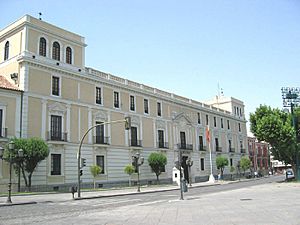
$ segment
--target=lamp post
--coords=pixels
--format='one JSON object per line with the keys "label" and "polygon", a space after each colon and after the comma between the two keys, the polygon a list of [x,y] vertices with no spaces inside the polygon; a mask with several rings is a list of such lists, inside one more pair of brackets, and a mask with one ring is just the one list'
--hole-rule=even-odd
{"label": "lamp post", "polygon": [[191,181],[192,183],[191,179],[192,181],[191,176],[191,166],[193,166],[193,160],[192,162],[191,158],[188,158],[186,161],[186,163],[188,167],[188,171],[189,175],[188,180],[189,178],[188,182],[189,180],[189,186],[192,186]]}
{"label": "lamp post", "polygon": [[240,181],[240,161],[238,161],[237,166],[239,178]]}
{"label": "lamp post", "polygon": [[20,176],[21,170],[21,164],[24,153],[23,149],[19,149],[18,152],[18,192],[22,191],[21,190],[21,186],[20,188],[21,184],[20,186],[21,181],[20,177],[22,176]]}
{"label": "lamp post", "polygon": [[132,157],[132,159],[133,163],[136,168],[138,176],[138,181],[137,183],[138,187],[137,192],[140,192],[140,179],[139,177],[140,173],[139,168],[144,162],[144,158],[142,157],[140,157],[140,153],[138,151],[135,156],[134,154]]}

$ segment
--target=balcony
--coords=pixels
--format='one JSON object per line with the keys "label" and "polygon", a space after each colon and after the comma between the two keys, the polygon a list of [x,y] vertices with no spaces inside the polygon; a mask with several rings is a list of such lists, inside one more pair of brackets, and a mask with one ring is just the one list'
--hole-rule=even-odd
{"label": "balcony", "polygon": [[215,148],[216,152],[222,152],[222,147],[215,146],[217,147]]}
{"label": "balcony", "polygon": [[198,147],[199,152],[200,151],[206,151],[206,146],[200,145]]}
{"label": "balcony", "polygon": [[94,136],[93,139],[93,143],[96,144],[108,145],[110,144],[109,139],[110,139],[109,137],[99,136]]}
{"label": "balcony", "polygon": [[246,149],[243,148],[240,150],[242,154],[245,154],[246,153]]}
{"label": "balcony", "polygon": [[178,145],[177,143],[177,148],[180,149],[189,150],[193,150],[193,145],[191,144],[179,143]]}
{"label": "balcony", "polygon": [[0,138],[7,138],[7,128],[3,128],[1,129],[0,130]]}
{"label": "balcony", "polygon": [[57,132],[49,131],[51,132],[47,132],[47,141],[58,141],[67,142],[67,133],[65,132]]}
{"label": "balcony", "polygon": [[142,140],[132,139],[129,141],[130,146],[133,147],[142,147]]}
{"label": "balcony", "polygon": [[169,146],[168,142],[157,142],[157,147],[159,148],[168,149],[169,147]]}
{"label": "balcony", "polygon": [[229,148],[229,152],[232,153],[236,152],[235,151],[235,148],[231,148],[233,147]]}

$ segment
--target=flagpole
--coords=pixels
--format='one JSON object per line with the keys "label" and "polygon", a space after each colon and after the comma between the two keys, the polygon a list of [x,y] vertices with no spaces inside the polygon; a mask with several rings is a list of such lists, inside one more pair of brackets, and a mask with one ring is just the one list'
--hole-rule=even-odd
{"label": "flagpole", "polygon": [[206,131],[207,139],[209,147],[210,157],[210,172],[209,181],[207,182],[212,183],[216,182],[215,181],[215,179],[213,175],[212,168],[212,154],[210,140],[210,133],[209,126],[207,126]]}

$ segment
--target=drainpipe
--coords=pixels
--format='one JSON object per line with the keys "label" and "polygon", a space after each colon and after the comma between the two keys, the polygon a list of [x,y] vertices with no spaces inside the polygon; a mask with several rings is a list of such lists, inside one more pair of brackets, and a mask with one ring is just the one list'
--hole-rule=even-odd
{"label": "drainpipe", "polygon": [[22,138],[22,120],[23,106],[23,96],[24,92],[22,90],[21,92],[21,99],[20,114],[20,138]]}

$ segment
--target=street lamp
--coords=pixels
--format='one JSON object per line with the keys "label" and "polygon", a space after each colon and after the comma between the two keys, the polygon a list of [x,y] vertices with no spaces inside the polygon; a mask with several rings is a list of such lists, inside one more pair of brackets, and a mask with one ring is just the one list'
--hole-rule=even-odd
{"label": "street lamp", "polygon": [[22,191],[21,190],[20,185],[21,181],[20,177],[21,169],[21,162],[24,155],[24,153],[23,149],[19,149],[18,152],[18,192]]}
{"label": "street lamp", "polygon": [[140,173],[139,168],[144,162],[144,158],[142,157],[140,157],[140,153],[138,151],[135,156],[134,154],[132,157],[132,160],[134,166],[135,166],[138,176],[138,184],[137,182],[138,187],[137,192],[140,192],[140,179],[139,177]]}
{"label": "street lamp", "polygon": [[240,161],[238,161],[237,166],[239,178],[240,181]]}
{"label": "street lamp", "polygon": [[189,186],[192,186],[191,181],[192,183],[191,179],[192,181],[191,176],[191,166],[193,166],[193,160],[192,162],[191,158],[188,158],[186,161],[186,165],[188,166],[188,170],[189,178],[188,176]]}

